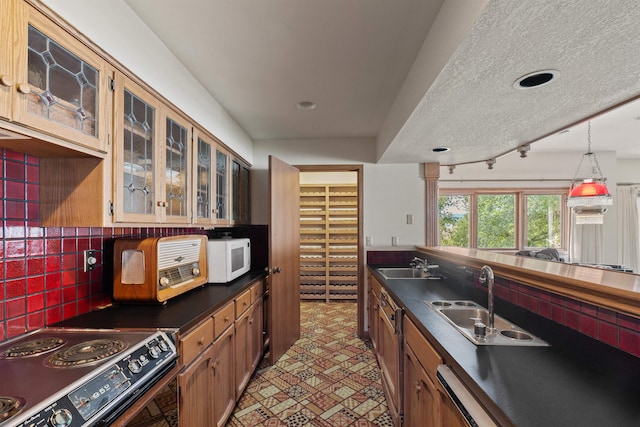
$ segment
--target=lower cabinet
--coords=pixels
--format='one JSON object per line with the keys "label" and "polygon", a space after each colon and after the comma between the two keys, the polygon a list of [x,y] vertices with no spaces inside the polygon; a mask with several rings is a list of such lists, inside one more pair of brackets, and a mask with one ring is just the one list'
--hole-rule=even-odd
{"label": "lower cabinet", "polygon": [[260,281],[218,310],[178,341],[181,361],[184,367],[178,376],[179,396],[179,426],[220,427],[225,425],[243,391],[261,359],[263,351],[263,283]]}
{"label": "lower cabinet", "polygon": [[236,401],[235,373],[235,341],[236,335],[234,327],[230,327],[215,340],[213,344],[213,361],[212,365],[213,377],[213,394],[212,399],[214,425],[218,427],[224,426],[228,418],[234,409]]}
{"label": "lower cabinet", "polygon": [[404,424],[407,426],[440,426],[440,414],[438,402],[440,397],[432,378],[426,372],[419,362],[417,357],[409,344],[405,344],[404,355]]}
{"label": "lower cabinet", "polygon": [[214,410],[211,404],[214,388],[213,370],[214,358],[213,346],[209,346],[206,350],[199,355],[193,362],[178,375],[179,397],[179,408],[178,410],[180,426],[211,426],[214,418]]}

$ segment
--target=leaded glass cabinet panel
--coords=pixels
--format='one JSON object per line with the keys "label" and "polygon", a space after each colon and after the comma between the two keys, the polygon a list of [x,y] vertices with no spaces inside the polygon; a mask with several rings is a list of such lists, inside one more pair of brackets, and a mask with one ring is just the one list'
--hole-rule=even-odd
{"label": "leaded glass cabinet panel", "polygon": [[[112,103],[108,83],[113,73],[112,67],[92,50],[56,25],[31,6],[23,2],[15,2],[14,25],[15,42],[12,46],[14,50],[14,93],[12,119],[44,132],[86,147],[105,151],[107,130]],[[20,13],[23,7],[26,13]],[[23,16],[27,20],[22,22]]]}
{"label": "leaded glass cabinet panel", "polygon": [[165,181],[166,216],[188,218],[188,213],[189,199],[187,195],[189,148],[189,132],[187,125],[181,124],[170,117],[166,117],[165,152],[165,174],[163,177]]}
{"label": "leaded glass cabinet panel", "polygon": [[210,223],[212,218],[212,145],[202,138],[198,136],[198,141],[197,158],[196,162],[197,166],[196,177],[197,180],[195,186],[196,190],[197,222]]}
{"label": "leaded glass cabinet panel", "polygon": [[229,180],[228,173],[229,168],[228,165],[228,161],[229,157],[227,153],[223,152],[218,149],[216,152],[216,216],[217,220],[229,220],[229,213],[228,202],[229,204],[228,193]]}

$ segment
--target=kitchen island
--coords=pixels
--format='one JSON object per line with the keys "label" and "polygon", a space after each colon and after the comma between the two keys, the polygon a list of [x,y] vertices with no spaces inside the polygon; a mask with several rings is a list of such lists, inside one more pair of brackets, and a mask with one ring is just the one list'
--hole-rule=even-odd
{"label": "kitchen island", "polygon": [[379,265],[369,265],[369,272],[395,302],[404,309],[404,315],[409,319],[499,425],[530,426],[601,426],[605,425],[626,426],[640,426],[640,359],[505,301],[496,304],[496,313],[548,342],[549,347],[497,346],[476,346],[424,302],[438,300],[472,300],[487,307],[486,292],[471,286],[459,277],[446,277],[441,280],[415,279],[387,279],[378,272]]}

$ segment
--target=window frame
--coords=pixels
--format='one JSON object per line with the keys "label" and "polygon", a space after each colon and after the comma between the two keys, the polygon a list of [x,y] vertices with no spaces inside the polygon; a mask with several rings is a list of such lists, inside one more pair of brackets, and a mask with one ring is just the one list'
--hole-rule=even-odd
{"label": "window frame", "polygon": [[564,251],[568,250],[570,230],[570,210],[566,205],[566,199],[569,191],[569,187],[552,187],[548,188],[439,188],[438,196],[469,196],[469,248],[478,248],[478,226],[477,221],[478,195],[500,195],[511,194],[515,196],[515,248],[482,248],[483,250],[507,252],[515,252],[521,250],[533,250],[542,249],[526,246],[527,219],[526,204],[526,197],[530,195],[561,195],[560,214],[561,244],[558,250]]}

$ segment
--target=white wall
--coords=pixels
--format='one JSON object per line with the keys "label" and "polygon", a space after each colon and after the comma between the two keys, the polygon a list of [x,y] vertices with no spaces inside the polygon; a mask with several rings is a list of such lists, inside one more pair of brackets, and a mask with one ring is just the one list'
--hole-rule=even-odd
{"label": "white wall", "polygon": [[[400,245],[423,245],[425,241],[425,221],[424,217],[425,195],[425,187],[420,165],[414,164],[375,165],[375,139],[347,139],[331,140],[272,141],[256,141],[254,152],[254,166],[252,170],[252,221],[255,225],[268,223],[268,156],[272,155],[292,165],[355,164],[363,164],[364,202],[364,212],[363,227],[365,236],[373,237],[373,246],[391,246],[391,236],[397,236]],[[413,225],[406,224],[406,214],[413,214]]]}
{"label": "white wall", "polygon": [[139,77],[250,163],[253,163],[253,145],[250,137],[224,109],[198,82],[123,0],[48,0],[46,5]]}

